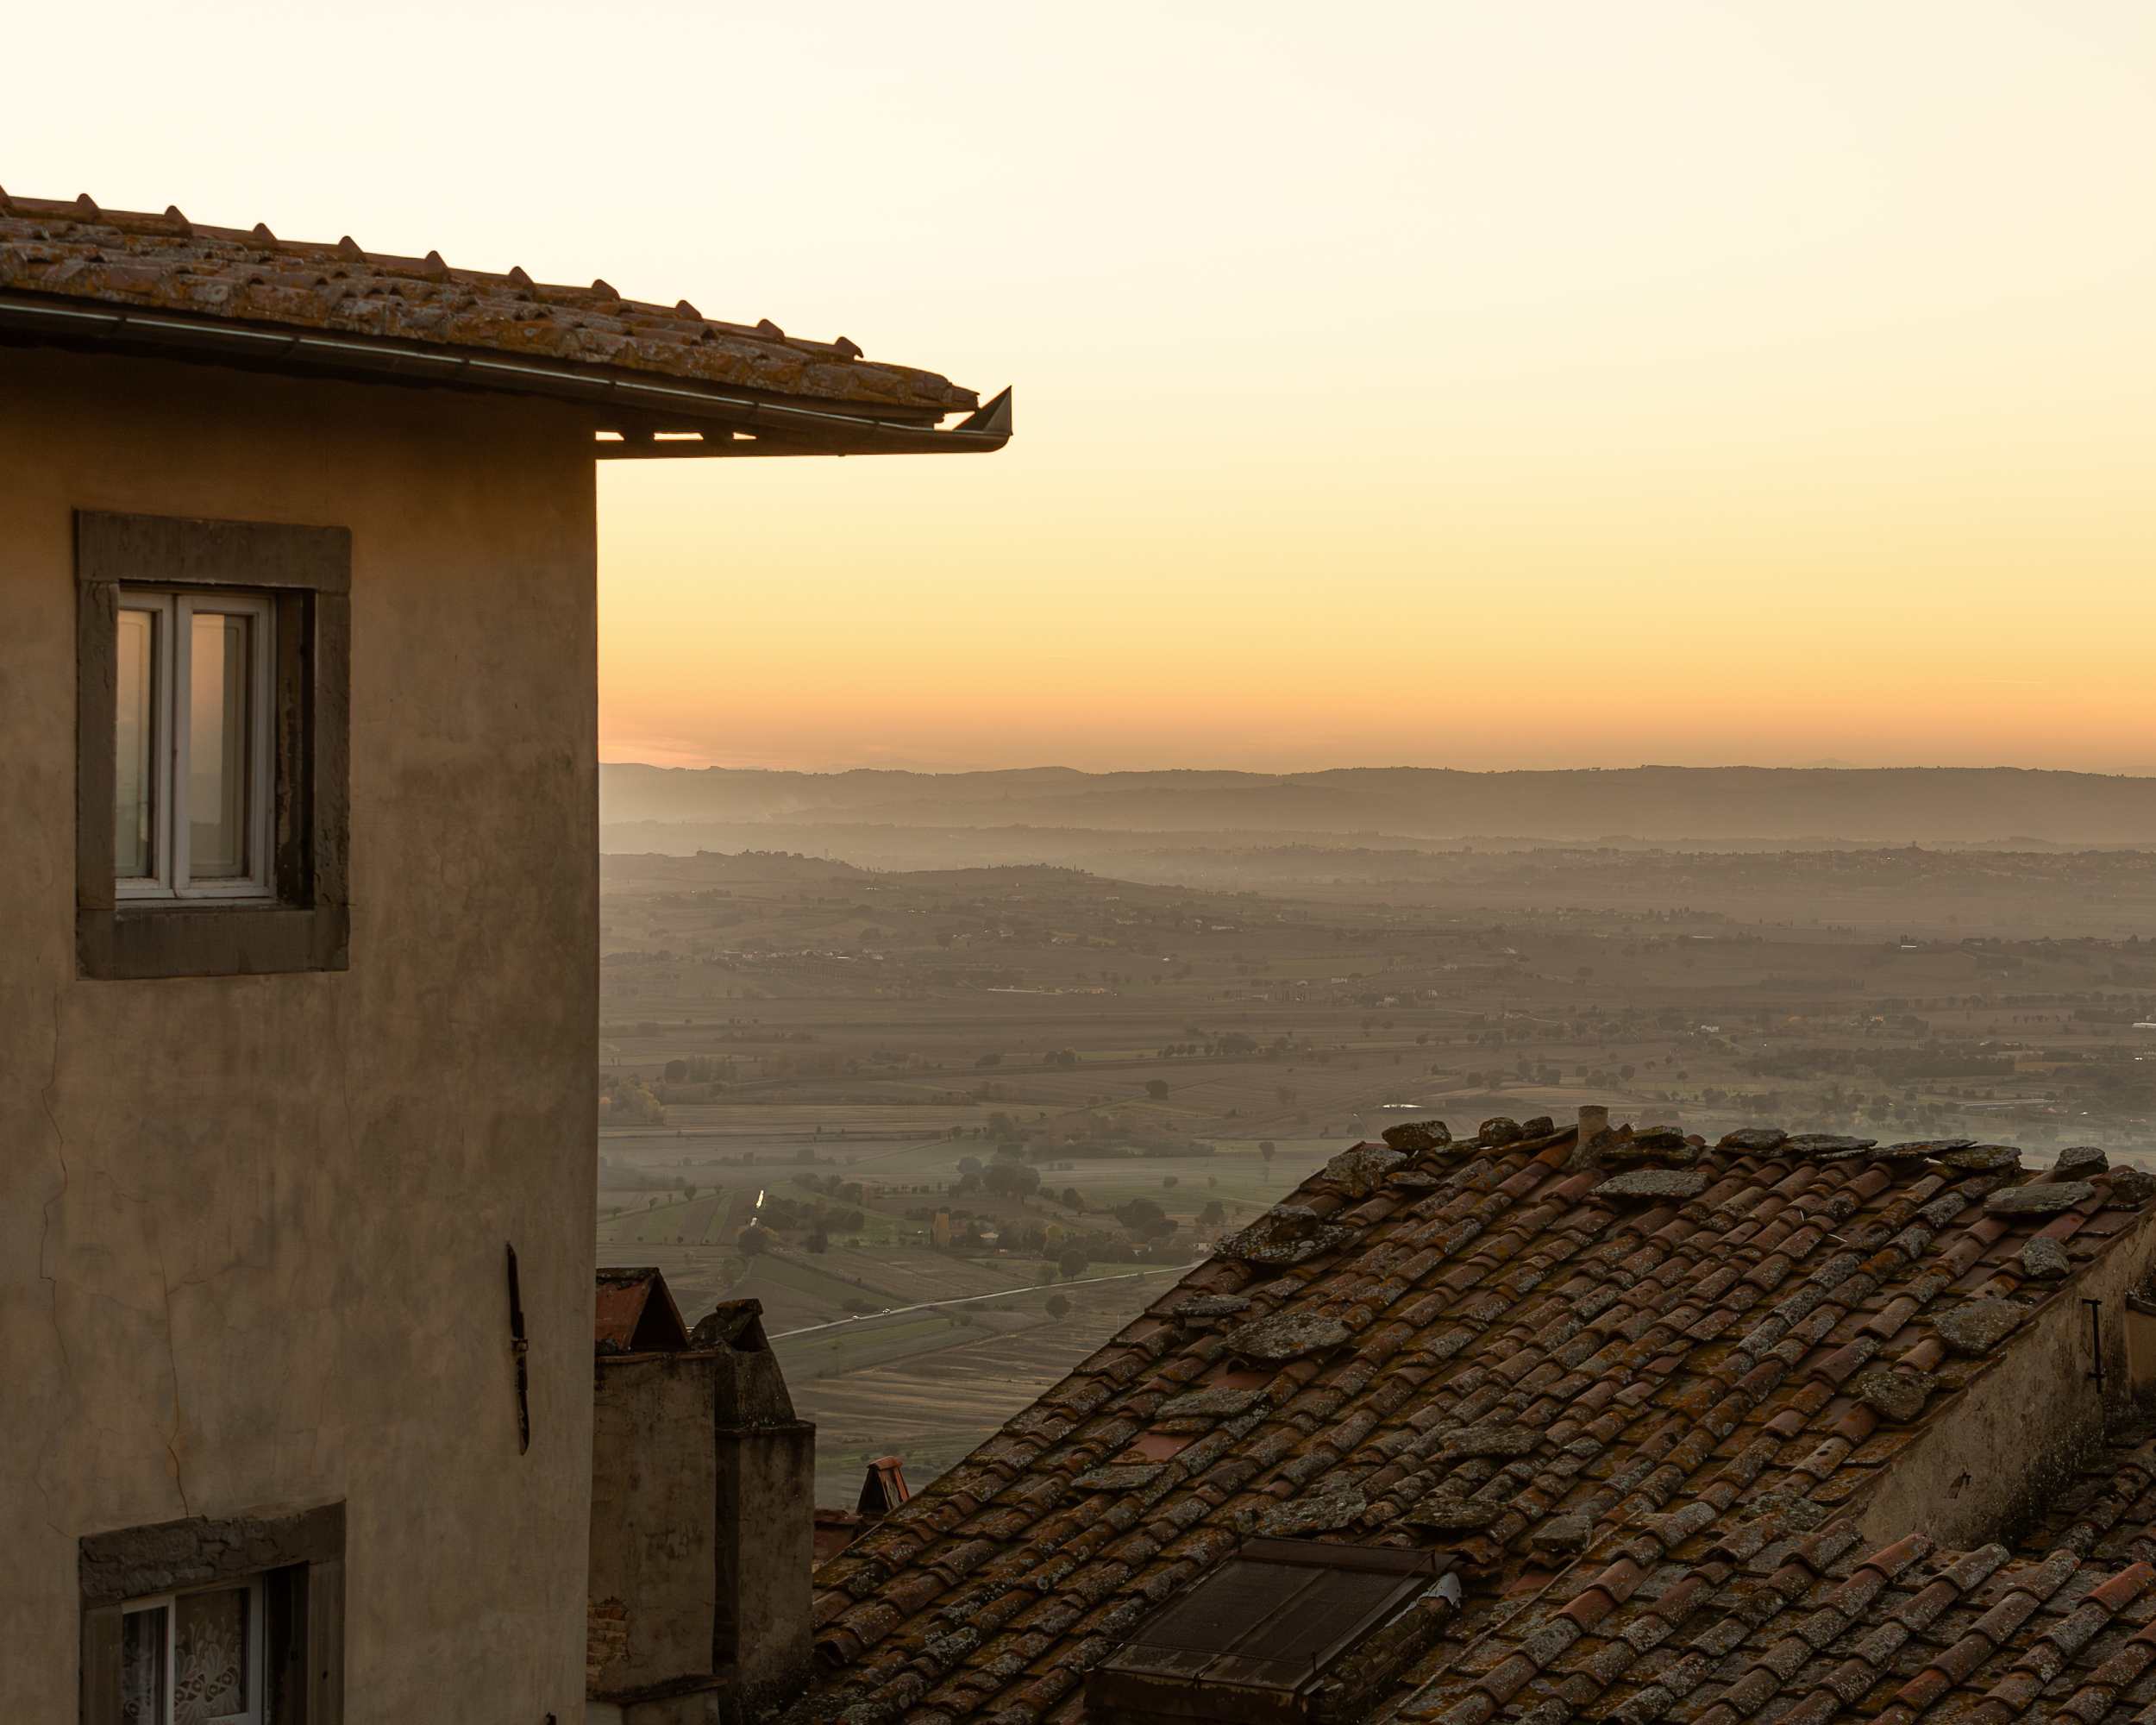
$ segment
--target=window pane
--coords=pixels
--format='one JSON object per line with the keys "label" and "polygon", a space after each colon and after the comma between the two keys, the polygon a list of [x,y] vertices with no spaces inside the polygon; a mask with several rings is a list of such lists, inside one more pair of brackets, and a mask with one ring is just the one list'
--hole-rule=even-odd
{"label": "window pane", "polygon": [[198,612],[191,618],[187,800],[190,837],[189,875],[198,880],[236,878],[248,873],[247,846],[249,618]]}
{"label": "window pane", "polygon": [[241,1587],[183,1596],[177,1603],[172,1725],[202,1725],[249,1712],[248,1666],[249,1589]]}
{"label": "window pane", "polygon": [[157,873],[154,835],[155,819],[154,615],[147,611],[122,609],[118,613],[116,736],[115,870],[119,878],[145,878]]}
{"label": "window pane", "polygon": [[125,1613],[122,1620],[122,1666],[120,1717],[125,1725],[166,1725],[166,1670],[167,1614],[165,1607]]}

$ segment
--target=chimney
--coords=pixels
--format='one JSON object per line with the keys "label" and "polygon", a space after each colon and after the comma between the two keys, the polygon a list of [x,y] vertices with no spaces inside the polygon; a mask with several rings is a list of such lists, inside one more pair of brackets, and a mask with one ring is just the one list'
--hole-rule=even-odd
{"label": "chimney", "polygon": [[587,1683],[592,1717],[635,1725],[673,1725],[696,1697],[725,1719],[752,1719],[799,1693],[809,1667],[814,1427],[797,1419],[754,1300],[724,1302],[685,1336],[661,1277],[649,1271],[600,1271],[595,1354]]}
{"label": "chimney", "polygon": [[1582,1105],[1579,1109],[1578,1137],[1567,1166],[1576,1170],[1591,1167],[1594,1162],[1592,1146],[1595,1139],[1609,1130],[1609,1109],[1604,1105]]}
{"label": "chimney", "polygon": [[714,1660],[734,1669],[742,1709],[749,1716],[799,1692],[810,1670],[815,1427],[796,1418],[778,1361],[761,1330],[760,1302],[749,1300],[721,1303],[692,1333],[692,1346],[713,1351],[713,1433],[718,1490],[717,1603],[712,1647]]}
{"label": "chimney", "polygon": [[907,1501],[911,1494],[903,1474],[902,1458],[888,1454],[869,1463],[856,1511],[862,1516],[881,1516]]}

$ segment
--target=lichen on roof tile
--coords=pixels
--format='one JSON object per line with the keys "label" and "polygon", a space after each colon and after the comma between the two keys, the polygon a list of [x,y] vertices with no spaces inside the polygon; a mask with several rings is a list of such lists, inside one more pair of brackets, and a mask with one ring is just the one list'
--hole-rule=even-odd
{"label": "lichen on roof tile", "polygon": [[1761,1156],[1771,1154],[1787,1142],[1789,1135],[1780,1128],[1762,1126],[1740,1128],[1726,1134],[1718,1141],[1717,1149],[1733,1153]]}
{"label": "lichen on roof tile", "polygon": [[2137,1166],[2113,1170],[2109,1176],[2109,1194],[2115,1201],[2137,1208],[2156,1195],[2156,1175]]}
{"label": "lichen on roof tile", "polygon": [[1348,1225],[1327,1223],[1307,1205],[1282,1204],[1273,1208],[1244,1227],[1222,1238],[1214,1248],[1222,1256],[1259,1265],[1286,1266],[1298,1264],[1355,1239],[1357,1231]]}
{"label": "lichen on roof tile", "polygon": [[1940,1334],[1956,1352],[1975,1356],[1987,1352],[2018,1328],[2028,1316],[2028,1309],[2007,1299],[1989,1297],[1968,1300],[1940,1314],[1934,1325]]}
{"label": "lichen on roof tile", "polygon": [[2021,1166],[2021,1152],[2018,1147],[1996,1145],[1978,1145],[1942,1152],[1939,1159],[1947,1167],[1968,1172],[1998,1172],[2016,1170]]}
{"label": "lichen on roof tile", "polygon": [[2046,1180],[2021,1186],[2004,1188],[1989,1194],[1984,1201],[1986,1213],[1994,1215],[2034,1216],[2053,1215],[2071,1208],[2096,1195],[2096,1187],[2083,1180]]}
{"label": "lichen on roof tile", "polygon": [[1608,1177],[1594,1189],[1594,1195],[1610,1200],[1683,1200],[1695,1197],[1706,1190],[1710,1182],[1707,1174],[1689,1170],[1643,1169]]}
{"label": "lichen on roof tile", "polygon": [[1445,1121],[1432,1119],[1426,1121],[1401,1123],[1387,1128],[1380,1134],[1384,1145],[1396,1151],[1413,1154],[1441,1149],[1451,1142],[1451,1134]]}
{"label": "lichen on roof tile", "polygon": [[1322,1177],[1355,1197],[1364,1197],[1382,1186],[1387,1176],[1407,1164],[1407,1157],[1398,1150],[1363,1145],[1337,1154],[1324,1165]]}
{"label": "lichen on roof tile", "polygon": [[1179,1320],[1195,1321],[1209,1320],[1247,1311],[1252,1303],[1248,1297],[1236,1295],[1198,1294],[1179,1299],[1167,1308],[1168,1314]]}
{"label": "lichen on roof tile", "polygon": [[1877,1145],[1877,1139],[1836,1133],[1802,1133],[1788,1138],[1778,1148],[1776,1153],[1783,1157],[1821,1161],[1838,1160],[1860,1155]]}

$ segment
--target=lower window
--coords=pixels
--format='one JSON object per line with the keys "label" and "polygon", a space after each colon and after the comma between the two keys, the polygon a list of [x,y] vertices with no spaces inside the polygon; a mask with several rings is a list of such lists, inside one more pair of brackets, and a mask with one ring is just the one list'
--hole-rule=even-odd
{"label": "lower window", "polygon": [[344,1511],[341,1502],[284,1515],[217,1520],[197,1518],[87,1535],[79,1541],[81,1725],[342,1725],[342,1684]]}
{"label": "lower window", "polygon": [[263,1725],[265,1677],[263,1585],[259,1578],[243,1583],[128,1603],[122,1609],[121,1718],[124,1725]]}

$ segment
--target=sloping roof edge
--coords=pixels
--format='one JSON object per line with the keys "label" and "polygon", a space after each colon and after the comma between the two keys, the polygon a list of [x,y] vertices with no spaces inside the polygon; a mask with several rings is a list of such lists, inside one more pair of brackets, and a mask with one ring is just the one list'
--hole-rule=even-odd
{"label": "sloping roof edge", "polygon": [[[166,356],[243,368],[553,397],[594,405],[618,439],[608,456],[975,451],[1000,448],[1011,433],[1008,392],[982,410],[975,394],[933,373],[868,361],[852,342],[805,342],[766,320],[750,327],[705,318],[685,300],[670,308],[625,299],[602,280],[586,289],[537,284],[528,276],[453,269],[435,252],[420,260],[367,252],[348,238],[336,245],[281,241],[260,226],[251,231],[197,226],[172,208],[161,216],[101,210],[85,196],[71,203],[12,198],[0,190],[0,340]],[[949,431],[936,429],[950,413],[972,413]]]}

